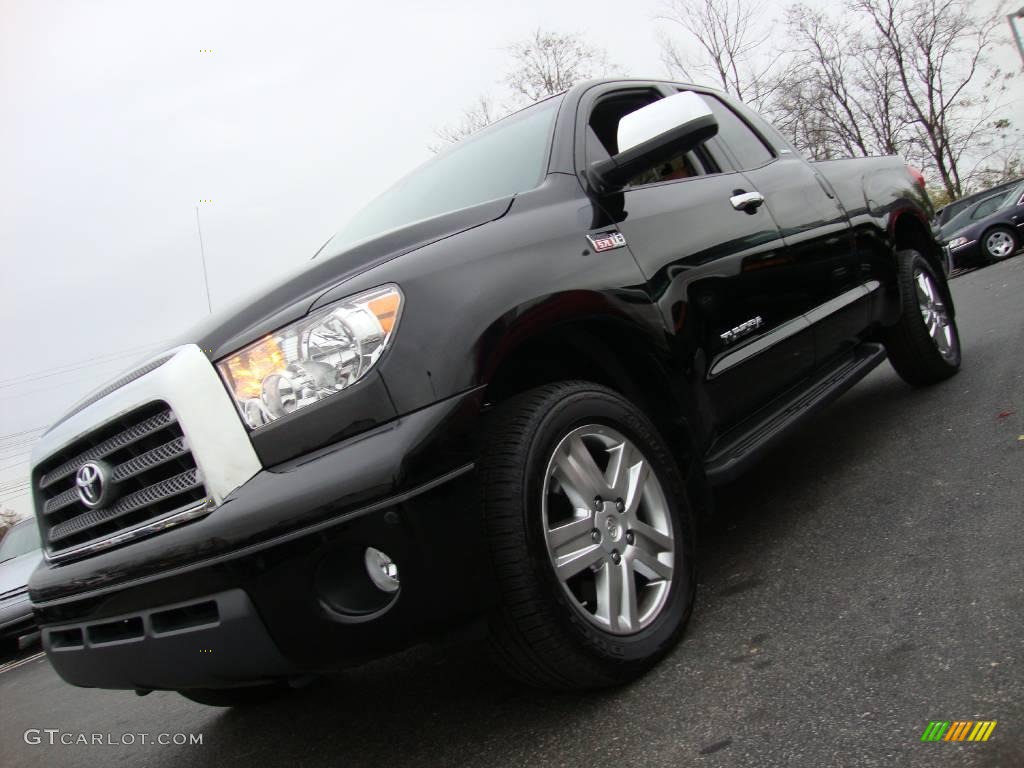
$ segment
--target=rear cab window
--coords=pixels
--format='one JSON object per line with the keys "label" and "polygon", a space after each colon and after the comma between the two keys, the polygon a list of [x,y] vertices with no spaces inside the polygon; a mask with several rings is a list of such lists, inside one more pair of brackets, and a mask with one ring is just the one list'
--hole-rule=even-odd
{"label": "rear cab window", "polygon": [[735,159],[739,170],[751,170],[772,162],[777,157],[774,149],[749,125],[726,104],[714,95],[708,94],[701,94],[711,109],[718,124],[718,136]]}

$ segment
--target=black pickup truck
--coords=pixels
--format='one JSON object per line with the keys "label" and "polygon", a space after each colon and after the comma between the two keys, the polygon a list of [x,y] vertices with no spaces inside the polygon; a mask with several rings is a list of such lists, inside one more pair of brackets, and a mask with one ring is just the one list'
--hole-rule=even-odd
{"label": "black pickup truck", "polygon": [[666,653],[682,634],[694,602],[694,513],[711,503],[713,486],[732,480],[790,430],[857,382],[886,358],[912,386],[941,381],[958,371],[960,350],[941,249],[930,232],[930,206],[920,174],[893,157],[808,163],[774,128],[737,101],[714,90],[664,81],[590,81],[503,119],[435,157],[367,206],[300,271],[251,300],[206,321],[174,345],[83,400],[48,431],[34,452],[32,478],[45,559],[29,581],[49,660],[74,685],[137,690],[172,689],[203,703],[227,705],[258,701],[323,670],[388,653],[461,625],[488,627],[498,661],[525,681],[550,688],[589,689],[632,680]]}

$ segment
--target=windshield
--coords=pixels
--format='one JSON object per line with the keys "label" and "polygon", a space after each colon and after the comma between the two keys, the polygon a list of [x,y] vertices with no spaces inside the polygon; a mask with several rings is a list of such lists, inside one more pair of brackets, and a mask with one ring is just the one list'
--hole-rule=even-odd
{"label": "windshield", "polygon": [[6,561],[41,548],[38,528],[34,519],[21,522],[12,527],[0,542],[0,562]]}
{"label": "windshield", "polygon": [[415,170],[366,206],[323,247],[336,252],[356,243],[415,222],[532,189],[538,184],[544,174],[553,123],[561,97],[555,97],[518,112],[459,142]]}

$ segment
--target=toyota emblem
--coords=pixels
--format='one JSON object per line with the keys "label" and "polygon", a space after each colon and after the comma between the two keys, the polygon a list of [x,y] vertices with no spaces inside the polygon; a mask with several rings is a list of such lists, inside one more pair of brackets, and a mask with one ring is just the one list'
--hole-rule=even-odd
{"label": "toyota emblem", "polygon": [[85,506],[91,509],[99,506],[109,497],[110,475],[109,469],[105,464],[94,461],[89,461],[82,465],[76,473],[75,481],[78,497]]}

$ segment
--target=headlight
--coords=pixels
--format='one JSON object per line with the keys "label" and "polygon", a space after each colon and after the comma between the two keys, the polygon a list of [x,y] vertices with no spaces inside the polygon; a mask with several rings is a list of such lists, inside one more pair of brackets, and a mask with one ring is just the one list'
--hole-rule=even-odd
{"label": "headlight", "polygon": [[256,428],[343,390],[364,377],[386,349],[397,326],[403,296],[396,285],[387,285],[349,298],[312,314],[274,333],[219,362],[217,366],[247,424]]}
{"label": "headlight", "polygon": [[951,240],[947,243],[948,247],[952,249],[960,247],[967,244],[969,242],[969,238],[965,237],[958,237]]}

